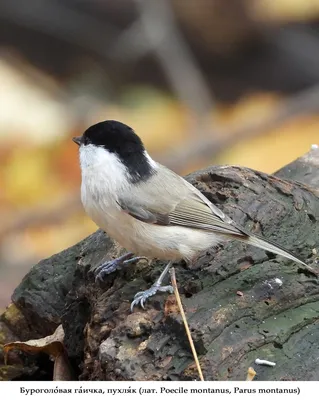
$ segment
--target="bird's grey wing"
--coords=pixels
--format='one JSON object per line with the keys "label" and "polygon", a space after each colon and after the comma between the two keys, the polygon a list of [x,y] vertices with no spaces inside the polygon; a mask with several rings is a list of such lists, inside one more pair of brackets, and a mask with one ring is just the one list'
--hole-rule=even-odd
{"label": "bird's grey wing", "polygon": [[145,206],[132,204],[126,201],[121,200],[117,202],[124,212],[126,212],[133,217],[141,221],[152,224],[165,225],[169,225],[169,218],[168,214],[163,214],[159,213],[154,210],[147,209]]}
{"label": "bird's grey wing", "polygon": [[202,200],[195,192],[193,194],[179,202],[174,209],[169,215],[169,220],[171,225],[180,225],[196,229],[201,229],[213,232],[218,232],[223,234],[244,236],[243,232],[239,230],[236,226],[222,219],[212,211],[211,207],[204,202]]}
{"label": "bird's grey wing", "polygon": [[[135,196],[133,191],[127,196],[119,198],[119,204],[123,210],[135,218],[146,223],[175,226],[181,226],[232,235],[246,236],[243,232],[235,226],[232,220],[224,215],[224,213],[215,206],[193,186],[185,180],[171,171],[165,170],[166,176],[160,176],[159,180],[151,185],[146,185],[139,190],[139,196]],[[168,188],[166,185],[167,181],[171,183]]]}

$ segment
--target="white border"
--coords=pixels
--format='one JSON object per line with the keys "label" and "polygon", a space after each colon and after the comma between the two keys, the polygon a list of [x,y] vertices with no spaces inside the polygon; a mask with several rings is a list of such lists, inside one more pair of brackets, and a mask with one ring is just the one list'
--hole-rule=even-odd
{"label": "white border", "polygon": [[[254,381],[250,382],[214,381],[198,382],[200,381],[156,382],[151,381],[145,382],[116,382],[112,381],[78,382],[22,382],[17,381],[13,382],[0,382],[0,392],[2,396],[9,400],[13,400],[31,397],[33,399],[48,399],[54,397],[68,399],[96,399],[100,398],[107,399],[129,399],[131,400],[145,398],[171,398],[175,400],[182,399],[223,399],[227,398],[246,399],[259,399],[263,398],[268,399],[271,395],[271,400],[282,399],[292,399],[296,397],[309,400],[318,399],[318,394],[319,382],[284,381],[270,382],[262,382]],[[290,393],[282,393],[286,388]]]}

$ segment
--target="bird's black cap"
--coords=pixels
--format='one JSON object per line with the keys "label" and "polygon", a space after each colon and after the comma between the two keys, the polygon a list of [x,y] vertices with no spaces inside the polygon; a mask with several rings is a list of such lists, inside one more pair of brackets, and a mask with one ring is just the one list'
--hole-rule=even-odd
{"label": "bird's black cap", "polygon": [[145,149],[142,141],[132,128],[118,121],[112,120],[109,120],[100,122],[88,128],[80,139],[74,137],[74,141],[78,144],[86,146],[90,144],[102,147],[106,150],[117,155],[122,163],[126,166],[131,177],[132,181],[146,180],[154,172],[145,155]]}
{"label": "bird's black cap", "polygon": [[93,125],[86,130],[83,135],[83,145],[90,144],[103,147],[110,152],[119,154],[124,153],[128,154],[129,153],[139,151],[144,151],[144,146],[141,140],[131,127],[120,122],[112,120],[107,120]]}

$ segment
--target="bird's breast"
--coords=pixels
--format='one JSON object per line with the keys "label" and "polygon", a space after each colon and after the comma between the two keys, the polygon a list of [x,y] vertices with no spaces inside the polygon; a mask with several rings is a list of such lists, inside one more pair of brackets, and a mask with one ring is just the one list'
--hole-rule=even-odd
{"label": "bird's breast", "polygon": [[124,212],[123,212],[118,203],[116,194],[117,192],[116,188],[112,187],[112,182],[107,182],[103,177],[99,179],[99,176],[92,176],[87,174],[82,176],[81,195],[82,204],[86,212],[92,220],[112,238],[129,250],[133,250],[134,232],[134,219]]}

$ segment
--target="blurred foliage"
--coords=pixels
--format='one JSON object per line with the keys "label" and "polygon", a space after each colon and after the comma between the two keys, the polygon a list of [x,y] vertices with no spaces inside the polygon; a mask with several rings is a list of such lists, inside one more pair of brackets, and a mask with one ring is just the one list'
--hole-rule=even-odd
{"label": "blurred foliage", "polygon": [[[235,164],[248,167],[265,172],[270,173],[274,172],[310,150],[311,143],[318,143],[319,135],[319,115],[315,113],[313,115],[294,117],[278,127],[264,132],[262,135],[242,141],[223,151],[215,158],[214,162],[222,164]],[[235,124],[241,125],[258,115],[261,119],[278,106],[282,100],[279,96],[272,95],[266,94],[255,94],[242,100],[233,106],[226,109],[222,113],[224,123]]]}
{"label": "blurred foliage", "polygon": [[283,21],[292,21],[296,20],[299,21],[303,19],[307,20],[315,18],[319,15],[319,4],[318,0],[279,0],[275,1],[271,0],[256,0],[252,2],[252,8],[256,15],[260,20]]}

